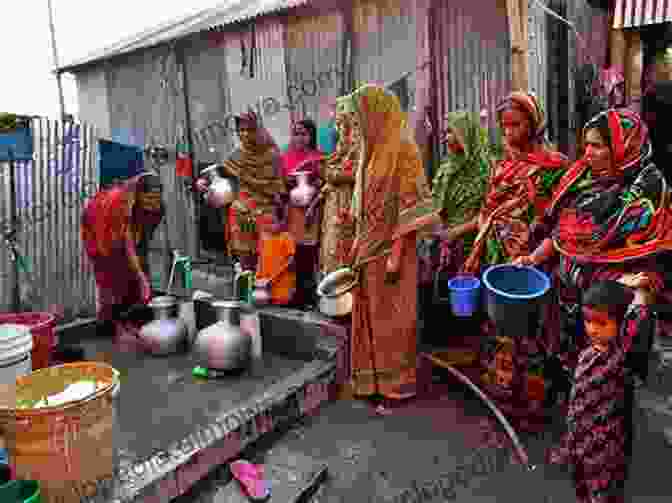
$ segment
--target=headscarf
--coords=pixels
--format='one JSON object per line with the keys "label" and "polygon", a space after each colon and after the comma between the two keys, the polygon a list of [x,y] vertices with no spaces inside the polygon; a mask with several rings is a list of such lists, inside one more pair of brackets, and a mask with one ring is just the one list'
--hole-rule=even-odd
{"label": "headscarf", "polygon": [[525,152],[518,152],[509,145],[505,146],[505,158],[499,162],[497,171],[489,181],[487,194],[479,215],[479,231],[470,255],[464,263],[463,272],[478,274],[482,263],[493,264],[528,253],[531,245],[531,231],[541,220],[555,185],[564,174],[567,161],[562,154],[551,149],[545,140],[546,121],[540,104],[534,95],[522,92],[514,92],[502,101],[497,108],[500,125],[502,112],[511,106],[515,106],[525,111],[529,118],[532,132],[530,140],[532,148]]}
{"label": "headscarf", "polygon": [[145,173],[130,179],[119,185],[106,190],[100,191],[88,202],[83,215],[80,231],[87,255],[92,258],[100,256],[107,257],[113,254],[119,243],[125,243],[128,238],[140,239],[145,226],[157,226],[164,214],[164,206],[159,199],[157,207],[155,198],[145,196],[146,192],[160,192],[161,188],[160,184],[157,180],[158,175]]}
{"label": "headscarf", "polygon": [[487,130],[480,126],[480,119],[478,115],[463,111],[448,113],[447,118],[447,127],[454,135],[458,143],[462,148],[462,152],[450,152],[442,162],[433,181],[433,196],[436,208],[442,209],[449,226],[457,225],[474,216],[478,211],[485,195],[492,156],[489,138]]}
{"label": "headscarf", "polygon": [[271,136],[263,126],[254,112],[250,111],[242,115],[236,117],[236,123],[247,122],[254,128],[254,132],[241,139],[240,149],[226,160],[223,164],[226,171],[240,180],[241,191],[248,192],[255,201],[260,210],[269,210],[273,207],[277,195],[286,193],[286,187],[280,173],[280,162],[279,151]]}
{"label": "headscarf", "polygon": [[544,111],[537,97],[532,93],[520,91],[516,91],[509,94],[505,99],[501,101],[497,107],[498,122],[501,124],[501,116],[503,112],[512,106],[520,108],[526,112],[531,122],[531,143],[539,145],[544,144],[547,125],[545,117]]}
{"label": "headscarf", "polygon": [[[647,128],[638,114],[625,109],[611,110],[599,114],[586,124],[583,131],[584,136],[589,129],[599,129],[606,121],[609,133],[608,142],[618,177],[594,181],[586,158],[577,161],[560,183],[550,207],[551,212],[559,211],[559,223],[554,238],[554,245],[558,252],[581,261],[600,263],[619,263],[627,260],[641,258],[672,249],[672,214],[670,210],[670,191],[662,174],[652,162],[652,148]],[[569,196],[578,193],[575,200],[561,208],[560,202]]]}
{"label": "headscarf", "polygon": [[324,160],[328,170],[334,171],[335,170],[340,171],[345,160],[353,158],[353,154],[358,150],[358,140],[353,138],[352,121],[352,114],[342,113],[337,114],[343,125],[334,152]]}
{"label": "headscarf", "polygon": [[[339,109],[347,113],[357,114],[361,127],[361,146],[363,150],[356,172],[356,180],[351,211],[357,222],[357,231],[360,247],[354,261],[359,262],[390,253],[392,241],[429,224],[436,215],[423,167],[421,154],[408,129],[406,114],[402,111],[399,99],[385,88],[369,84],[361,87],[350,95],[339,98]],[[364,194],[378,196],[383,206],[385,223],[392,224],[395,230],[391,239],[384,242],[372,242],[366,237],[370,231],[365,222],[371,218],[371,208],[364,208]]]}

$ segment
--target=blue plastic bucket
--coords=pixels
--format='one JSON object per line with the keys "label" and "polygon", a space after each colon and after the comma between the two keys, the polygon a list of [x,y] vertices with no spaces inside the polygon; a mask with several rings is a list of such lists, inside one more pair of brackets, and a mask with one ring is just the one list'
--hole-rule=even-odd
{"label": "blue plastic bucket", "polygon": [[458,276],[448,281],[448,286],[450,294],[451,309],[454,315],[460,317],[467,317],[472,316],[479,306],[480,298],[480,288],[481,284],[479,279],[473,276]]}
{"label": "blue plastic bucket", "polygon": [[532,324],[534,319],[538,317],[539,307],[551,286],[550,278],[543,272],[530,266],[516,266],[507,264],[489,267],[483,274],[483,282],[485,287],[487,312],[491,320],[502,330],[513,335],[525,333]]}

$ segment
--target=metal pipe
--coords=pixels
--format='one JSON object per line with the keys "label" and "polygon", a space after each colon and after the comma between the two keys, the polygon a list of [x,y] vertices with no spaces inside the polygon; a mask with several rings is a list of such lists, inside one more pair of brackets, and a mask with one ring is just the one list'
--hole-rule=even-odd
{"label": "metal pipe", "polygon": [[536,465],[532,465],[529,461],[529,457],[518,436],[509,422],[493,401],[488,398],[478,386],[477,386],[465,375],[452,366],[446,364],[441,366],[461,381],[472,389],[483,401],[494,414],[504,428],[507,434],[514,444],[514,448],[522,464],[525,465],[529,472],[536,469]]}
{"label": "metal pipe", "polygon": [[48,0],[49,20],[49,24],[51,36],[52,48],[54,62],[54,66],[56,71],[56,77],[58,90],[60,109],[60,118],[65,120],[65,111],[64,98],[62,84],[62,75],[59,69],[59,62],[56,42],[54,21],[52,0]]}

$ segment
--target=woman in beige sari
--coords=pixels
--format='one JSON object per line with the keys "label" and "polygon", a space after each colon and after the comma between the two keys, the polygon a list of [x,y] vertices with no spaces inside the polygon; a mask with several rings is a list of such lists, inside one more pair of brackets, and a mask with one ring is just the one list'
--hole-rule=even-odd
{"label": "woman in beige sari", "polygon": [[415,395],[416,369],[417,273],[416,240],[419,228],[438,222],[419,151],[407,127],[407,119],[401,108],[398,98],[382,87],[367,84],[350,95],[338,99],[345,112],[354,114],[361,126],[362,140],[362,155],[355,172],[356,182],[350,215],[352,220],[343,224],[354,224],[356,236],[348,261],[358,273],[359,285],[353,290],[354,300],[351,349],[352,391],[356,396],[389,400],[401,400]]}

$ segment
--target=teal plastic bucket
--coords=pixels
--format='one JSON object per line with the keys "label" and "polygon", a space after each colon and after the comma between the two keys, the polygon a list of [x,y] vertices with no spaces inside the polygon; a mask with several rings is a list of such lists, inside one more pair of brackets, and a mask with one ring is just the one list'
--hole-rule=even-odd
{"label": "teal plastic bucket", "polygon": [[480,302],[481,284],[479,279],[473,276],[460,275],[455,277],[448,281],[449,295],[453,314],[458,317],[467,317],[471,316],[478,310]]}
{"label": "teal plastic bucket", "polygon": [[14,480],[0,486],[0,502],[5,503],[41,503],[41,498],[39,484],[37,481]]}

